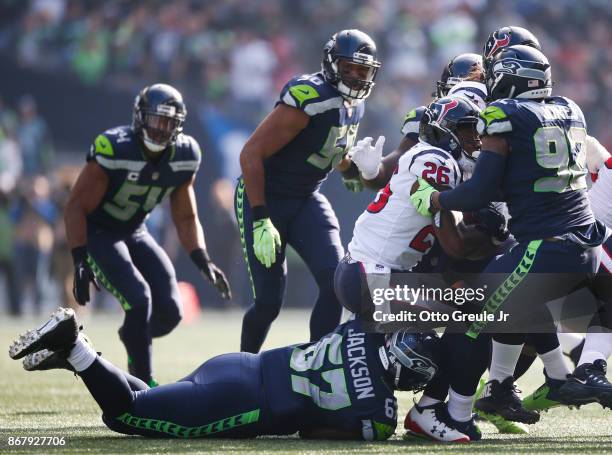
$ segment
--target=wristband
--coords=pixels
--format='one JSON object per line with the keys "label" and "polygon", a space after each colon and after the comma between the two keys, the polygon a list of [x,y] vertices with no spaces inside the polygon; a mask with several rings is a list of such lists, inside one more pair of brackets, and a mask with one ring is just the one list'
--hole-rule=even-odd
{"label": "wristband", "polygon": [[261,205],[257,206],[251,208],[252,212],[253,220],[256,221],[266,218],[270,218],[269,213],[267,207],[264,205]]}
{"label": "wristband", "polygon": [[207,268],[207,264],[210,262],[210,258],[206,250],[202,248],[198,248],[193,250],[190,254],[190,258],[194,263],[200,270],[204,270]]}
{"label": "wristband", "polygon": [[81,245],[83,246],[76,247],[71,250],[71,254],[73,259],[73,263],[76,265],[77,263],[86,262],[87,256],[87,248],[85,245]]}

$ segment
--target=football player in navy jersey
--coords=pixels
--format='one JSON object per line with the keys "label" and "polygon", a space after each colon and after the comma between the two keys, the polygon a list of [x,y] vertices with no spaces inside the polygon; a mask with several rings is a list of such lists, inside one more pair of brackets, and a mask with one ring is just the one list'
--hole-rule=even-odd
{"label": "football player in navy jersey", "polygon": [[339,223],[329,202],[318,190],[322,182],[333,168],[341,171],[348,186],[360,186],[358,170],[346,156],[355,139],[360,122],[364,114],[365,100],[371,92],[379,65],[375,42],[366,34],[358,30],[345,30],[335,34],[325,46],[321,72],[294,77],[284,87],[274,109],[260,124],[244,146],[240,158],[242,174],[236,189],[235,206],[247,266],[252,282],[254,302],[244,316],[240,349],[249,352],[258,352],[273,321],[277,316],[282,304],[286,279],[285,251],[287,244],[291,245],[306,263],[318,286],[319,294],[310,319],[311,340],[316,340],[336,327],[340,320],[341,308],[334,293],[333,282],[334,271],[344,253],[339,234]]}
{"label": "football player in navy jersey", "polygon": [[182,311],[174,267],[167,255],[148,232],[144,222],[149,213],[166,197],[170,198],[171,213],[181,243],[206,278],[212,282],[225,299],[231,297],[230,289],[223,272],[212,263],[206,250],[203,231],[198,217],[193,184],[201,159],[200,147],[194,138],[183,133],[182,128],[187,112],[181,94],[170,85],[157,84],[144,88],[135,99],[132,124],[107,130],[96,138],[87,157],[87,161],[72,191],[65,212],[66,235],[74,261],[74,298],[83,306],[90,300],[89,285],[100,283],[116,297],[125,312],[125,320],[118,334],[127,349],[129,372],[149,384],[153,384],[151,356],[152,338],[166,335],[179,324]]}
{"label": "football player in navy jersey", "polygon": [[[500,196],[507,203],[511,218],[509,229],[518,242],[516,246],[490,263],[485,270],[489,289],[484,311],[495,314],[501,306],[514,317],[527,317],[511,310],[522,301],[532,301],[533,315],[547,311],[542,303],[562,296],[589,283],[597,270],[601,245],[607,234],[605,226],[595,220],[586,198],[585,163],[586,124],[580,108],[568,98],[551,97],[551,75],[549,62],[539,50],[524,45],[508,46],[493,56],[487,67],[486,81],[491,99],[495,100],[481,114],[479,129],[483,137],[483,147],[471,179],[450,191],[438,192],[424,181],[420,181],[419,188],[413,195],[413,202],[419,213],[432,213],[440,209],[473,210]],[[533,423],[539,419],[538,413],[524,408],[515,391],[512,374],[523,345],[523,335],[519,333],[494,333],[490,374],[484,397],[478,401],[478,408],[512,420]],[[451,375],[450,417],[458,422],[471,415],[472,399],[479,378]],[[567,369],[555,352],[539,352],[549,376],[564,379]],[[453,345],[452,371],[470,371],[464,343],[458,342]],[[593,394],[597,393],[597,381],[605,377],[605,363],[591,366],[600,373],[590,376]],[[463,339],[476,338],[486,323],[472,323]]]}
{"label": "football player in navy jersey", "polygon": [[10,346],[9,353],[13,359],[23,358],[24,369],[31,371],[63,368],[75,372],[83,381],[102,410],[104,423],[112,430],[124,434],[172,438],[220,437],[227,438],[245,438],[263,435],[284,435],[298,432],[304,438],[373,440],[385,440],[394,433],[397,422],[397,405],[393,390],[414,390],[422,387],[436,373],[439,354],[438,339],[436,333],[414,334],[401,331],[386,335],[365,332],[359,319],[348,321],[317,341],[278,348],[257,354],[245,353],[223,354],[207,361],[186,377],[174,383],[150,388],[143,382],[116,367],[96,353],[91,344],[79,330],[73,310],[60,308],[41,326],[22,335]]}

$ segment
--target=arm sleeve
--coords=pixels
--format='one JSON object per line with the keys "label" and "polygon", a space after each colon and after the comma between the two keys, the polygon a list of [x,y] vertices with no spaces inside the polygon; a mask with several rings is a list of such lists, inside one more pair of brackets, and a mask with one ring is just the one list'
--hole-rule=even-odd
{"label": "arm sleeve", "polygon": [[486,150],[481,152],[477,160],[473,175],[470,179],[451,190],[447,191],[441,192],[439,200],[441,207],[448,210],[468,211],[475,210],[485,207],[487,203],[495,199],[504,174],[506,158],[499,154]]}

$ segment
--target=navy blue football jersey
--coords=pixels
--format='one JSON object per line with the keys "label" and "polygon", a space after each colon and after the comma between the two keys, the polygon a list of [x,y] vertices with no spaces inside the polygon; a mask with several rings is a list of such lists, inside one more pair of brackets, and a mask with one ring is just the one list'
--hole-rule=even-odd
{"label": "navy blue football jersey", "polygon": [[88,223],[114,231],[129,233],[137,229],[155,207],[177,187],[190,180],[199,167],[201,159],[201,151],[195,139],[185,134],[178,135],[175,145],[165,152],[157,163],[148,160],[134,131],[130,126],[122,126],[105,131],[96,137],[87,156],[87,161],[96,161],[108,175],[108,188],[100,204],[87,218]]}
{"label": "navy blue football jersey", "polygon": [[269,407],[280,425],[286,425],[282,433],[325,428],[346,431],[361,435],[366,440],[385,440],[394,433],[397,423],[397,403],[392,390],[385,380],[386,375],[379,356],[379,350],[384,344],[384,335],[363,332],[360,320],[352,320],[337,327],[335,331],[315,342],[280,348],[262,353],[263,380]]}
{"label": "navy blue football jersey", "polygon": [[424,112],[427,106],[419,106],[406,114],[401,130],[402,134],[407,138],[417,142],[419,141],[419,132],[420,122]]}
{"label": "navy blue football jersey", "polygon": [[580,226],[589,225],[595,221],[586,194],[586,124],[582,111],[572,100],[562,97],[552,97],[540,102],[524,99],[507,99],[495,101],[481,112],[478,126],[480,134],[487,135],[500,134],[507,140],[510,148],[501,189],[510,214],[509,230],[519,242],[552,237],[567,233]]}
{"label": "navy blue football jersey", "polygon": [[324,79],[322,73],[313,73],[291,79],[282,90],[277,104],[284,104],[302,110],[311,118],[308,124],[298,135],[279,151],[264,161],[266,193],[270,194],[303,197],[316,191],[333,167],[338,164],[354,143],[359,125],[364,113],[364,102],[360,101],[350,104]]}

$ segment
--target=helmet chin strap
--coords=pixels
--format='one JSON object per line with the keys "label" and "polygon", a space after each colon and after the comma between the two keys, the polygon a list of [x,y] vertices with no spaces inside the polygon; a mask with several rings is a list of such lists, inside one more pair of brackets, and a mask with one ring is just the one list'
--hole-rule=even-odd
{"label": "helmet chin strap", "polygon": [[149,139],[146,130],[143,129],[143,142],[145,146],[150,152],[155,153],[159,153],[163,151],[167,146],[167,144],[159,144]]}

